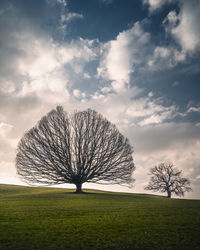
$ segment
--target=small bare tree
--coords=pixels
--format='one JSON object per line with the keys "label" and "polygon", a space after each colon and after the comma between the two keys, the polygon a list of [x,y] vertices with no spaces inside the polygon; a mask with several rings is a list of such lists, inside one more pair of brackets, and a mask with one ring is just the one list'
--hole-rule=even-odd
{"label": "small bare tree", "polygon": [[187,178],[183,178],[182,175],[182,171],[177,170],[171,163],[167,164],[168,163],[162,163],[150,169],[150,173],[148,174],[152,175],[152,176],[149,183],[145,188],[145,190],[151,190],[156,192],[158,191],[163,192],[167,192],[167,197],[171,199],[171,194],[174,193],[178,196],[184,196],[184,193],[193,190],[188,186],[190,186],[190,182]]}
{"label": "small bare tree", "polygon": [[60,105],[56,109],[51,111],[39,121],[37,125],[24,134],[18,145],[17,151],[16,162],[17,173],[28,183],[38,183],[51,185],[54,184],[71,183],[76,185],[76,193],[82,192],[82,183],[89,182],[104,184],[122,184],[126,183],[131,184],[134,180],[131,175],[135,169],[132,156],[133,151],[127,138],[122,135],[115,126],[95,111],[90,109],[80,112],[75,112],[69,116]]}

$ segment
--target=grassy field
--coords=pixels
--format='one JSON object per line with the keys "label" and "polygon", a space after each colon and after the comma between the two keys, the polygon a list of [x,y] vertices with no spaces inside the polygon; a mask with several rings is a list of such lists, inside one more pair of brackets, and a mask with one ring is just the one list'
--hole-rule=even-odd
{"label": "grassy field", "polygon": [[191,200],[169,199],[164,197],[139,194],[131,194],[104,192],[91,190],[84,194],[74,194],[72,190],[53,188],[39,188],[5,185],[0,185],[0,250],[15,249],[26,249],[30,250],[35,249],[182,249],[200,249],[200,200]]}

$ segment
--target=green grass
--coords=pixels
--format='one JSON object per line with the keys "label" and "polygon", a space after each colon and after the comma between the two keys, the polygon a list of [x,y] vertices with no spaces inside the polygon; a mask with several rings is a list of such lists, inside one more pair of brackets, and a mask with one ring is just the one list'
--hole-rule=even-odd
{"label": "green grass", "polygon": [[0,250],[15,249],[26,249],[30,250],[35,249],[182,249],[200,249],[200,200],[192,200],[168,199],[164,197],[149,195],[116,193],[91,190],[84,194],[74,194],[73,190],[69,190],[56,188],[41,188],[6,185],[0,185]]}

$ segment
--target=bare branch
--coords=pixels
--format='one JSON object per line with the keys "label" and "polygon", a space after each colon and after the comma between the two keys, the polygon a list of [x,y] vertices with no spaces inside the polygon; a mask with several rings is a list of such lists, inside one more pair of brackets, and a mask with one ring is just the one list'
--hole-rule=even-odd
{"label": "bare branch", "polygon": [[115,125],[112,124],[95,111],[90,109],[80,112],[75,112],[69,116],[64,110],[59,105],[56,109],[51,111],[39,121],[37,125],[25,133],[18,145],[16,160],[17,173],[22,176],[23,180],[29,183],[57,184],[64,183],[73,183],[81,189],[82,183],[87,182],[118,184],[122,184],[126,183],[131,184],[134,180],[131,175],[135,169],[132,156],[133,150],[129,143],[128,139],[123,136],[118,130]]}
{"label": "bare branch", "polygon": [[167,164],[168,163],[162,163],[150,169],[150,173],[148,174],[152,175],[152,176],[149,183],[145,188],[145,190],[151,190],[156,192],[158,191],[163,192],[167,192],[167,194],[169,198],[171,197],[171,193],[174,193],[179,196],[184,196],[184,192],[188,192],[193,190],[188,186],[190,186],[190,182],[187,178],[183,178],[182,175],[182,171],[177,170],[171,163]]}

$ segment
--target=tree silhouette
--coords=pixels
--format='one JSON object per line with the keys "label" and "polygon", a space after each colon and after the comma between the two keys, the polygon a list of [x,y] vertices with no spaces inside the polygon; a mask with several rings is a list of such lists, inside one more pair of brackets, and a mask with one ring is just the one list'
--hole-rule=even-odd
{"label": "tree silhouette", "polygon": [[182,171],[177,170],[171,163],[167,164],[166,163],[162,163],[150,169],[150,173],[148,174],[152,175],[152,176],[149,183],[145,188],[145,190],[150,190],[154,191],[167,192],[167,197],[171,199],[171,193],[175,193],[178,196],[184,196],[184,193],[193,190],[188,186],[190,186],[190,182],[187,178],[183,178],[182,175]]}
{"label": "tree silhouette", "polygon": [[76,193],[82,192],[82,183],[89,182],[104,184],[131,184],[134,180],[131,175],[135,169],[132,156],[133,150],[129,143],[128,139],[123,136],[114,125],[104,118],[94,110],[89,109],[85,111],[75,112],[70,115],[62,109],[60,105],[56,109],[51,111],[38,122],[37,125],[24,134],[18,145],[16,159],[16,163],[17,173],[21,176],[23,180],[30,184],[39,183],[51,185],[54,184],[71,183],[76,185]]}

